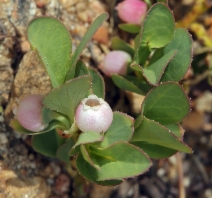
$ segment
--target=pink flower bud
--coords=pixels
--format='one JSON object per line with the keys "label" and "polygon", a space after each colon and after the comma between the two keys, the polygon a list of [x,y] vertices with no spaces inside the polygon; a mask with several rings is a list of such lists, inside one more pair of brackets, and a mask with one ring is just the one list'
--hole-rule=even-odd
{"label": "pink flower bud", "polygon": [[44,97],[44,96],[36,94],[32,94],[25,97],[20,101],[18,106],[15,110],[16,119],[17,119],[22,126],[28,130],[35,132],[41,131],[45,129],[48,125],[49,124],[43,124],[42,121],[42,117],[41,113],[42,109],[42,101]]}
{"label": "pink flower bud", "polygon": [[140,25],[144,18],[147,11],[147,7],[146,3],[140,0],[124,0],[124,1],[118,4],[116,8],[117,12],[118,10],[118,15],[122,21],[123,20],[124,22],[136,24]]}
{"label": "pink flower bud", "polygon": [[86,132],[91,131],[100,133],[103,132],[107,131],[111,124],[113,119],[113,114],[112,110],[108,104],[109,103],[105,102],[102,98],[99,98],[95,95],[91,95],[87,98],[83,99],[77,108],[75,117],[77,125],[81,131]]}
{"label": "pink flower bud", "polygon": [[102,71],[102,72],[108,76],[109,76],[114,73],[115,74],[125,75],[127,73],[127,69],[128,65],[131,61],[132,60],[131,56],[127,53],[123,51],[118,51],[112,51],[108,53],[105,57],[101,66],[99,67]]}

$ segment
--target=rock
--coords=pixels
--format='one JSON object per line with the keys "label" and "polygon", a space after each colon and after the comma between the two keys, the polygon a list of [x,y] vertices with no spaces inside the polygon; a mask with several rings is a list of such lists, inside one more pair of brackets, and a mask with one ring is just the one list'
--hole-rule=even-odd
{"label": "rock", "polygon": [[46,6],[46,4],[50,1],[48,0],[35,0],[36,4],[36,5],[38,8],[42,8],[42,7]]}
{"label": "rock", "polygon": [[196,109],[197,111],[202,113],[205,112],[211,113],[212,111],[212,93],[210,91],[206,91],[202,96],[198,97],[198,99],[196,101]]}
{"label": "rock", "polygon": [[9,104],[6,109],[5,114],[6,118],[8,119],[12,114],[12,110],[16,105],[16,100],[19,99],[24,96],[30,94],[35,94],[37,93],[45,95],[46,94],[52,89],[49,77],[40,62],[35,52],[36,51],[29,51],[29,52],[25,54],[19,66],[19,69],[14,81],[14,86],[13,86],[11,98]]}
{"label": "rock", "polygon": [[92,22],[97,16],[106,11],[106,6],[105,8],[104,4],[99,1],[95,0],[90,1],[88,0],[69,0],[71,1],[64,0],[60,0],[61,4],[64,9],[61,16],[59,16],[66,26],[70,31],[72,36],[76,35],[82,37],[83,37],[87,30],[87,29]]}
{"label": "rock", "polygon": [[9,143],[8,142],[8,140],[5,133],[0,133],[0,145],[5,144]]}
{"label": "rock", "polygon": [[55,181],[54,188],[57,194],[58,193],[60,194],[68,192],[70,189],[70,183],[71,185],[70,178],[65,174],[60,174],[56,179]]}
{"label": "rock", "polygon": [[22,52],[25,53],[29,51],[30,49],[30,44],[27,39],[26,37],[22,37],[20,43],[20,47]]}
{"label": "rock", "polygon": [[35,198],[45,198],[49,196],[50,194],[50,187],[46,184],[45,180],[39,177],[27,178],[23,177],[21,180],[12,170],[7,170],[3,162],[1,160],[0,163],[0,176],[1,174],[0,181],[0,197],[9,198],[18,198],[22,197]]}
{"label": "rock", "polygon": [[25,35],[26,31],[26,26],[29,21],[35,16],[37,10],[36,9],[36,5],[34,1],[28,0],[22,1],[18,0],[12,1],[14,0],[5,0],[7,1],[1,0],[0,3],[1,16],[4,16],[11,22],[18,32],[19,36],[21,36]]}
{"label": "rock", "polygon": [[130,186],[130,183],[126,181],[123,181],[125,182],[121,183],[118,189],[119,195],[122,197],[126,197],[126,196],[130,190],[132,186],[131,184]]}
{"label": "rock", "polygon": [[93,187],[92,192],[91,190],[90,197],[93,198],[109,198],[112,191],[110,187],[107,187],[94,184]]}
{"label": "rock", "polygon": [[97,30],[97,31],[93,37],[93,39],[97,41],[106,45],[108,44],[109,35],[108,33],[108,29],[106,27],[102,26]]}
{"label": "rock", "polygon": [[65,8],[67,9],[71,7],[75,7],[73,6],[78,2],[80,1],[78,0],[60,0],[61,4],[67,7]]}
{"label": "rock", "polygon": [[137,114],[141,112],[141,105],[145,97],[146,96],[143,96],[139,94],[132,92],[126,91],[127,96],[131,104],[133,113],[136,113]]}
{"label": "rock", "polygon": [[[14,51],[13,47],[15,43],[15,39],[14,38],[15,34],[15,30],[11,23],[5,18],[2,18],[0,22],[0,36],[2,33],[2,38],[0,38],[0,74],[1,72],[0,79],[0,94],[2,97],[2,104],[4,104],[8,102],[9,96],[10,91],[14,77],[13,75],[12,64],[12,59],[14,56],[13,50]],[[1,9],[1,4],[0,7]]]}
{"label": "rock", "polygon": [[203,126],[204,120],[203,114],[196,111],[192,111],[183,121],[183,128],[186,130],[190,130],[196,132]]}
{"label": "rock", "polygon": [[38,177],[29,178],[19,179],[14,173],[14,172],[7,170],[5,170],[1,172],[1,175],[3,175],[3,177],[1,177],[2,182],[3,180],[1,187],[3,187],[0,192],[0,197],[9,198],[18,198],[22,197],[33,198],[47,198],[50,194],[50,188],[42,178]]}
{"label": "rock", "polygon": [[63,12],[63,8],[61,4],[58,0],[51,0],[51,1],[49,0],[45,7],[45,15],[54,17],[59,18],[61,18],[61,16]]}

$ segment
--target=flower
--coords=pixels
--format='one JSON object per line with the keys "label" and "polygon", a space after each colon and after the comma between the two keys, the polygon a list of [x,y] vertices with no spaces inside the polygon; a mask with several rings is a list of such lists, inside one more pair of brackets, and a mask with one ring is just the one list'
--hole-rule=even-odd
{"label": "flower", "polygon": [[128,65],[131,61],[132,60],[131,56],[127,53],[123,51],[116,50],[108,53],[105,57],[101,66],[99,67],[105,75],[109,76],[114,73],[114,74],[125,75],[127,73],[127,69]]}
{"label": "flower", "polygon": [[118,10],[118,15],[122,21],[123,20],[124,22],[140,25],[143,20],[145,15],[147,11],[147,6],[145,2],[138,0],[124,0],[124,1],[118,4],[116,8],[117,12]]}
{"label": "flower", "polygon": [[106,132],[110,126],[112,122],[113,118],[113,114],[112,110],[108,104],[109,103],[105,102],[102,98],[99,98],[95,95],[91,95],[87,98],[83,99],[76,109],[76,113],[75,118],[77,124],[79,128],[82,132],[86,132],[91,131],[100,133],[102,132]]}
{"label": "flower", "polygon": [[28,130],[35,132],[41,131],[45,129],[48,125],[49,124],[44,124],[42,121],[42,101],[44,97],[44,96],[37,94],[31,94],[33,95],[29,95],[20,100],[19,104],[18,105],[14,110],[13,112],[14,112],[16,118],[22,126]]}

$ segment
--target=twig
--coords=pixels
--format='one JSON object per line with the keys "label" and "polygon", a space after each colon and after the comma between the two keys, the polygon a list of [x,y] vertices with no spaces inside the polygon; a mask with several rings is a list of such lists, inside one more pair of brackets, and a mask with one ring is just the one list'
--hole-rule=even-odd
{"label": "twig", "polygon": [[207,69],[204,73],[200,74],[194,79],[190,80],[190,79],[183,82],[187,85],[193,86],[197,84],[209,76],[209,72]]}
{"label": "twig", "polygon": [[197,18],[212,6],[211,5],[210,3],[207,3],[207,0],[196,0],[195,3],[192,8],[190,12],[188,12],[186,16],[181,20],[177,22],[177,27],[181,27],[188,28],[192,22],[196,21]]}
{"label": "twig", "polygon": [[202,176],[203,179],[206,184],[210,183],[209,182],[209,178],[204,167],[200,161],[197,157],[193,155],[192,157],[194,162],[195,162],[196,165],[199,171]]}
{"label": "twig", "polygon": [[180,152],[178,152],[176,153],[177,163],[177,169],[179,178],[178,182],[179,180],[179,198],[186,198],[185,192],[184,181],[183,183],[184,179],[184,176],[182,168],[182,161],[181,157]]}

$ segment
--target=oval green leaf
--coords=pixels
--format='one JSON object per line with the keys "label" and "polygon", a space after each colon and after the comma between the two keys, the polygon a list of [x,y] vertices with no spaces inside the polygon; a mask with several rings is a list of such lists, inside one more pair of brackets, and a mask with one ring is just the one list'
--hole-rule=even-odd
{"label": "oval green leaf", "polygon": [[68,117],[65,116],[57,112],[53,111],[49,109],[44,106],[42,108],[42,117],[43,123],[49,123],[53,121],[53,120],[61,122],[62,127],[63,125],[62,129],[63,128],[68,130],[71,126],[70,127],[70,122],[68,118]]}
{"label": "oval green leaf", "polygon": [[94,183],[104,186],[113,186],[121,184],[124,181],[120,180],[113,180],[101,181],[97,181],[98,175],[98,174],[97,170],[90,165],[83,157],[81,153],[79,153],[77,157],[76,164],[77,169],[80,174],[88,180]]}
{"label": "oval green leaf", "polygon": [[157,87],[153,88],[147,95],[144,100],[142,104],[142,114],[146,117],[150,119],[158,122],[164,125],[173,124],[175,124],[181,121],[190,111],[190,106],[189,101],[183,89],[178,83],[171,82],[169,83],[165,83],[161,84]]}
{"label": "oval green leaf", "polygon": [[125,141],[128,142],[131,138],[134,130],[133,125],[134,119],[131,117],[125,114],[118,112],[114,112],[113,115],[113,121],[111,125],[104,135],[104,139],[100,144],[99,146],[103,148],[106,148],[110,146],[114,143],[121,141]]}
{"label": "oval green leaf", "polygon": [[74,118],[76,109],[79,104],[83,98],[87,95],[87,93],[91,86],[91,77],[87,76],[83,76],[76,78],[67,82],[61,86],[55,89],[47,95],[45,97],[43,101],[43,105],[50,109],[61,113],[67,115],[70,120],[71,124],[74,122]]}
{"label": "oval green leaf", "polygon": [[64,143],[65,139],[61,138],[55,130],[51,131],[46,133],[40,134],[33,136],[32,141],[32,145],[35,151],[36,151],[46,156],[47,156],[51,157],[56,158],[56,153],[59,147]]}
{"label": "oval green leaf", "polygon": [[[153,144],[146,142],[142,141],[140,142],[132,142],[132,144],[140,148],[146,153],[147,153],[150,158],[157,159],[164,159],[169,157],[173,155],[179,151],[162,146],[154,144]],[[175,135],[179,138],[182,139],[183,134],[182,133],[182,127],[179,125],[181,124],[171,124],[169,125],[165,125],[165,127],[169,130]],[[137,128],[142,122],[141,116],[139,116],[136,120],[137,126],[134,127]]]}
{"label": "oval green leaf", "polygon": [[118,27],[124,31],[127,32],[137,34],[135,33],[139,33],[140,29],[140,26],[135,24],[125,23],[121,24],[119,24]]}
{"label": "oval green leaf", "polygon": [[[141,95],[145,95],[145,92],[143,91],[130,81],[124,77],[116,74],[112,74],[111,76],[113,81],[116,85],[117,86],[122,89],[125,90],[129,91],[134,92]],[[135,79],[136,81],[136,78]]]}
{"label": "oval green leaf", "polygon": [[97,142],[102,141],[104,137],[99,133],[95,132],[82,132],[78,138],[77,142],[76,143],[73,147],[74,148],[78,146],[79,145],[83,144],[87,144]]}
{"label": "oval green leaf", "polygon": [[171,60],[176,55],[177,51],[178,50],[173,50],[171,51],[170,51],[155,62],[147,67],[143,69],[143,74],[146,79],[150,84],[155,86],[158,85],[159,82],[163,74],[165,69]]}
{"label": "oval green leaf", "polygon": [[175,26],[174,18],[172,13],[168,6],[162,3],[157,3],[152,6],[147,14],[145,19],[144,20],[140,33],[140,43],[137,50],[136,49],[135,59],[138,65],[144,65],[151,51],[151,49],[164,47],[164,46],[168,44],[172,38],[174,34],[174,30]]}
{"label": "oval green leaf", "polygon": [[80,145],[80,150],[83,157],[92,167],[98,170],[100,170],[100,167],[96,164],[94,163],[90,157],[88,152],[84,145]]}
{"label": "oval green leaf", "polygon": [[70,164],[70,161],[69,152],[74,145],[75,143],[73,139],[71,138],[67,140],[66,141],[63,145],[59,147],[56,153],[56,157],[62,161],[68,164]]}
{"label": "oval green leaf", "polygon": [[177,82],[181,80],[186,73],[189,68],[191,64],[192,58],[192,40],[190,35],[187,30],[180,28],[178,29],[176,29],[175,34],[171,42],[163,48],[163,52],[164,54],[174,49],[177,49],[178,51],[176,55],[170,62],[167,67],[162,77],[161,81],[164,82],[173,81]]}
{"label": "oval green leaf", "polygon": [[51,121],[46,129],[42,131],[36,132],[30,131],[24,128],[18,121],[19,120],[14,119],[12,121],[11,119],[10,125],[15,131],[25,135],[35,135],[45,133],[53,130],[54,129],[58,128],[63,129],[65,129],[65,126],[63,125],[64,124],[56,120]]}
{"label": "oval green leaf", "polygon": [[77,62],[75,72],[75,77],[74,75],[75,78],[81,76],[90,74],[89,73],[88,68],[83,61],[79,59]]}
{"label": "oval green leaf", "polygon": [[104,100],[105,96],[105,86],[103,78],[98,71],[90,67],[88,67],[89,75],[91,76],[92,80],[92,85],[91,90],[93,95],[94,94],[100,98],[103,98]]}
{"label": "oval green leaf", "polygon": [[69,32],[66,28],[58,19],[50,17],[39,17],[32,20],[29,24],[27,30],[28,39],[32,47],[37,53],[50,78],[53,87],[57,87],[63,84],[65,80],[66,75],[69,69],[71,61],[70,54],[71,56],[71,38]]}
{"label": "oval green leaf", "polygon": [[100,171],[96,171],[98,172],[97,181],[101,181],[115,179],[120,179],[132,177],[139,175],[148,170],[152,164],[150,159],[149,158],[143,151],[136,147],[128,143],[124,142],[118,142],[105,149],[100,149],[93,147],[90,146],[89,154],[92,160],[100,167]]}
{"label": "oval green leaf", "polygon": [[[143,116],[143,117],[139,118],[143,121],[142,122],[139,127],[136,128],[132,138],[130,142],[146,142],[154,145],[158,145],[166,148],[180,151],[188,153],[192,153],[192,151],[181,139],[176,136],[169,130],[163,126],[156,122],[152,120],[150,120]],[[148,151],[147,154],[149,155]]]}
{"label": "oval green leaf", "polygon": [[124,51],[131,55],[133,57],[135,53],[134,49],[127,43],[123,40],[118,37],[113,37],[111,41],[111,46],[113,50],[119,50]]}
{"label": "oval green leaf", "polygon": [[132,144],[140,148],[146,153],[147,153],[150,158],[155,159],[165,159],[170,157],[179,151],[173,149],[169,149],[169,148],[158,145],[153,144],[146,142],[140,141],[142,142],[132,142]]}

